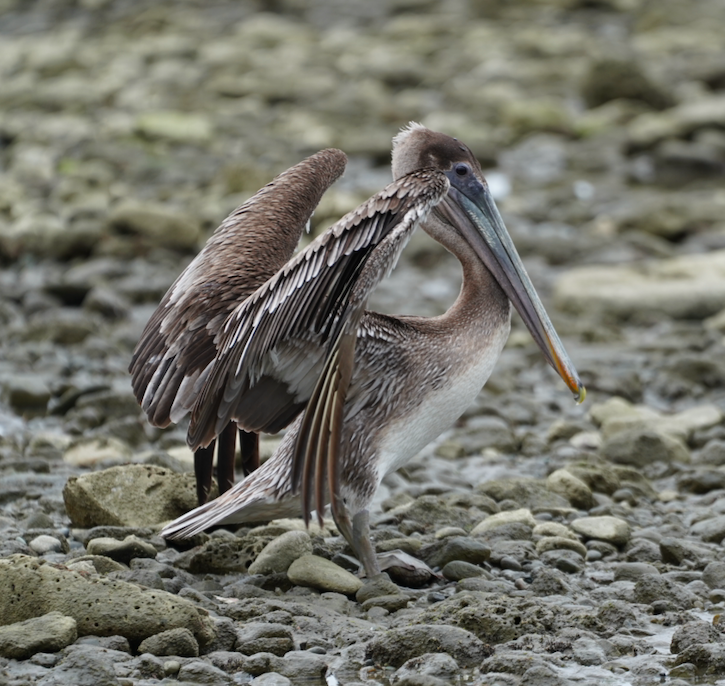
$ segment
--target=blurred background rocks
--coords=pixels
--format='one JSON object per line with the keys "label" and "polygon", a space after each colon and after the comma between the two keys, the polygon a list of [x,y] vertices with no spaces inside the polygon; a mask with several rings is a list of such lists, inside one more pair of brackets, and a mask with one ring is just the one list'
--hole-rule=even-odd
{"label": "blurred background rocks", "polygon": [[[435,502],[441,526],[531,508],[537,519],[561,526],[539,539],[526,518],[489,529],[495,571],[503,580],[462,579],[470,589],[514,588],[512,580],[542,562],[568,574],[584,573],[583,549],[589,566],[614,561],[680,565],[696,570],[721,554],[708,545],[720,540],[725,484],[725,350],[725,6],[721,0],[447,0],[177,0],[0,0],[0,551],[66,560],[60,542],[43,554],[22,531],[44,531],[80,555],[87,540],[73,529],[61,492],[69,478],[132,462],[182,473],[191,467],[183,426],[161,431],[147,425],[131,393],[127,366],[142,328],[165,291],[227,213],[285,168],[323,147],[340,147],[351,159],[345,175],[326,195],[311,221],[316,234],[388,182],[391,137],[411,119],[460,138],[478,155],[515,242],[590,393],[586,404],[577,408],[515,315],[511,339],[487,387],[455,428],[383,485],[379,500],[398,533],[389,537],[413,552],[433,529],[415,513]],[[414,236],[397,269],[375,294],[372,306],[390,312],[441,313],[456,296],[460,277],[456,261],[423,234]],[[570,531],[567,524],[588,515],[627,521],[632,541]],[[314,554],[331,557],[340,550],[315,544]],[[513,484],[492,500],[492,482]],[[262,451],[269,456],[278,439],[265,438]],[[709,606],[725,600],[716,586]],[[161,550],[163,541],[138,529]]]}

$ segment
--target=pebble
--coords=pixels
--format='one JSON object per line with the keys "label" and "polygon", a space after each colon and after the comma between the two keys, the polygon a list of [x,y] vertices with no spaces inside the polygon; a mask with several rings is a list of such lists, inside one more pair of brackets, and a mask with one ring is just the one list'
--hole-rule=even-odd
{"label": "pebble", "polygon": [[609,516],[593,516],[574,519],[570,524],[571,528],[577,533],[587,538],[599,540],[617,546],[622,546],[630,539],[630,528],[627,522],[617,517]]}
{"label": "pebble", "polygon": [[513,524],[523,524],[532,528],[536,525],[536,521],[533,516],[530,510],[524,508],[513,510],[501,512],[491,515],[476,525],[471,532],[472,536],[480,535],[504,525]]}
{"label": "pebble", "polygon": [[73,618],[54,611],[47,614],[22,621],[0,626],[0,656],[11,659],[22,660],[26,659],[37,653],[56,652],[73,643],[77,637],[77,624]]}
{"label": "pebble", "polygon": [[155,558],[157,554],[156,547],[134,535],[130,535],[119,541],[113,538],[105,537],[94,538],[89,541],[86,548],[89,555],[100,556],[104,556],[125,564],[129,564],[132,559],[139,558]]}
{"label": "pebble", "polygon": [[324,591],[331,591],[353,596],[362,586],[363,582],[355,576],[326,559],[313,555],[304,555],[293,562],[287,571],[287,575],[293,584],[312,587]]}
{"label": "pebble", "polygon": [[294,561],[301,557],[312,553],[313,547],[309,534],[303,531],[288,531],[268,543],[249,567],[249,574],[269,574],[286,572]]}

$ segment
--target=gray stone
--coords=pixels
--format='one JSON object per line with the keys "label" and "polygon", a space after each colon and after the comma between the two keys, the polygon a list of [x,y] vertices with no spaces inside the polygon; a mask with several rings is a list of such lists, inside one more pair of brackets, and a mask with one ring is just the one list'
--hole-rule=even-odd
{"label": "gray stone", "polygon": [[569,270],[559,278],[555,286],[554,296],[556,305],[563,310],[575,313],[585,312],[611,316],[625,320],[640,314],[688,319],[709,317],[725,308],[725,250],[718,250],[705,255],[688,255],[649,263],[645,269],[641,266],[587,266]]}
{"label": "gray stone", "polygon": [[617,517],[609,516],[592,516],[573,520],[570,525],[574,531],[588,539],[594,539],[604,541],[617,546],[621,546],[627,543],[630,537],[630,528],[627,522]]}
{"label": "gray stone", "polygon": [[594,506],[595,502],[592,492],[588,485],[581,480],[566,469],[558,469],[550,474],[547,478],[546,482],[547,486],[552,492],[557,493],[567,499],[571,505],[579,509],[588,510]]}
{"label": "gray stone", "polygon": [[139,642],[148,637],[170,628],[184,627],[189,628],[203,647],[214,639],[213,624],[205,612],[189,602],[163,591],[142,589],[132,584],[95,577],[90,578],[64,568],[51,566],[40,560],[20,555],[14,555],[7,559],[0,559],[0,615],[7,623],[18,622],[54,611],[76,619],[78,635],[116,636],[121,635],[133,642]]}
{"label": "gray stone", "polygon": [[575,552],[582,557],[586,557],[587,551],[586,547],[578,540],[574,540],[570,537],[558,536],[547,536],[538,540],[536,544],[536,549],[537,553],[542,554],[549,551],[556,550],[570,550]]}
{"label": "gray stone", "polygon": [[182,665],[178,673],[177,678],[179,682],[188,682],[211,686],[222,686],[234,683],[232,677],[216,667],[210,664],[200,661],[193,661]]}
{"label": "gray stone", "polygon": [[286,572],[293,562],[304,555],[311,554],[313,548],[309,534],[304,531],[288,531],[271,541],[260,553],[248,570],[250,575],[259,574],[269,574]]}
{"label": "gray stone", "polygon": [[441,572],[446,579],[453,581],[458,581],[462,579],[482,576],[486,573],[482,568],[474,564],[460,560],[452,560],[445,565]]}
{"label": "gray stone", "polygon": [[155,558],[157,554],[156,547],[134,535],[129,535],[121,541],[112,538],[104,537],[94,538],[89,541],[86,547],[88,554],[108,557],[121,563],[128,564],[132,559],[139,558]]}
{"label": "gray stone", "polygon": [[[685,560],[691,560],[701,565],[713,559],[713,551],[701,544],[687,539],[670,537],[665,537],[660,540],[659,546],[663,562],[679,565]],[[722,576],[725,583],[725,569]]]}
{"label": "gray stone", "polygon": [[725,588],[725,562],[719,561],[713,561],[708,564],[703,571],[702,577],[702,581],[706,583],[711,589],[721,589]]}
{"label": "gray stone", "polygon": [[725,537],[725,515],[720,515],[697,522],[690,529],[690,533],[695,536],[699,536],[703,541],[715,543],[720,543]]}
{"label": "gray stone", "polygon": [[660,575],[644,575],[635,583],[634,596],[635,602],[646,604],[661,603],[672,609],[689,609],[696,605],[697,598],[680,584]]}
{"label": "gray stone", "polygon": [[367,611],[373,608],[382,608],[391,613],[407,607],[411,597],[406,594],[399,593],[372,597],[364,601],[361,605],[362,611]]}
{"label": "gray stone", "polygon": [[234,650],[246,655],[251,655],[261,652],[270,653],[281,657],[295,648],[293,633],[289,627],[281,624],[262,622],[247,622],[237,630],[237,638]]}
{"label": "gray stone", "polygon": [[30,542],[29,546],[33,551],[39,555],[43,555],[48,553],[63,552],[63,545],[61,541],[54,536],[46,535],[35,536]]}
{"label": "gray stone", "polygon": [[698,620],[684,623],[676,629],[672,637],[670,648],[670,653],[677,654],[695,645],[713,643],[721,643],[725,642],[725,636],[710,622]]}
{"label": "gray stone", "polygon": [[569,502],[562,496],[549,490],[545,480],[528,478],[508,478],[483,482],[476,486],[475,491],[489,496],[499,503],[504,500],[513,500],[522,508],[530,509],[551,507],[560,508],[569,508]]}
{"label": "gray stone", "polygon": [[0,627],[0,656],[13,659],[24,660],[37,653],[44,652],[56,652],[73,643],[77,637],[77,630],[76,621],[71,617],[65,616],[58,612],[51,612],[44,615]]}
{"label": "gray stone", "polygon": [[148,203],[124,202],[113,209],[108,219],[110,227],[117,232],[139,236],[145,241],[149,247],[163,247],[192,250],[197,248],[201,235],[198,223],[190,219],[189,215],[185,214],[162,205]]}
{"label": "gray stone", "polygon": [[447,653],[462,667],[471,667],[480,663],[486,653],[486,646],[473,634],[463,629],[451,626],[423,625],[417,625],[393,629],[374,636],[367,646],[367,654],[376,664],[400,668],[406,661],[428,653]]}
{"label": "gray stone", "polygon": [[449,655],[445,653],[426,653],[406,661],[395,673],[394,682],[411,676],[418,675],[430,676],[445,680],[452,679],[458,675],[460,671],[458,663]]}
{"label": "gray stone", "polygon": [[250,683],[251,686],[292,686],[292,683],[289,678],[275,672],[269,672],[253,679]]}
{"label": "gray stone", "polygon": [[314,555],[306,555],[295,560],[289,568],[287,574],[291,582],[297,585],[308,586],[324,591],[332,591],[350,595],[354,594],[362,587],[362,581],[354,575],[328,560]]}
{"label": "gray stone", "polygon": [[28,373],[24,374],[12,374],[4,375],[2,386],[3,395],[8,403],[17,411],[21,413],[28,410],[44,411],[51,397],[51,394],[46,377],[40,375]]}
{"label": "gray stone", "polygon": [[614,577],[615,581],[635,581],[641,577],[647,575],[655,575],[659,574],[659,570],[654,566],[646,563],[638,562],[627,562],[623,563],[619,563],[614,566]]}
{"label": "gray stone", "polygon": [[419,551],[418,556],[432,567],[442,568],[452,561],[457,560],[466,562],[476,565],[486,562],[489,558],[491,553],[490,547],[482,542],[466,536],[447,538],[424,547]]}
{"label": "gray stone", "polygon": [[366,580],[356,594],[356,601],[362,604],[368,600],[376,597],[393,595],[401,593],[399,587],[391,581],[388,575],[383,573],[375,576]]}
{"label": "gray stone", "polygon": [[172,629],[150,636],[142,641],[138,648],[138,653],[149,653],[156,656],[199,657],[199,645],[193,634],[187,628],[179,627],[181,628]]}
{"label": "gray stone", "polygon": [[668,464],[677,463],[689,463],[690,459],[689,452],[685,445],[678,439],[666,434],[647,429],[633,429],[615,435],[605,441],[602,447],[602,455],[613,462],[632,466],[638,468],[660,461]]}
{"label": "gray stone", "polygon": [[[75,686],[121,686],[121,683],[114,673],[114,658],[123,654],[112,651],[99,650],[91,646],[73,646],[73,650],[69,652],[63,660],[48,674],[37,682],[41,686],[67,686],[71,684]],[[123,655],[124,659],[129,659],[129,655]]]}
{"label": "gray stone", "polygon": [[523,508],[516,510],[508,510],[491,515],[477,524],[471,532],[472,536],[481,535],[503,526],[510,524],[521,524],[532,528],[536,525],[536,521],[531,513],[530,509]]}
{"label": "gray stone", "polygon": [[152,526],[176,518],[194,508],[197,504],[194,478],[192,474],[176,474],[169,470],[149,465],[125,465],[70,478],[62,492],[67,512],[74,526],[86,528],[101,525],[124,526]]}

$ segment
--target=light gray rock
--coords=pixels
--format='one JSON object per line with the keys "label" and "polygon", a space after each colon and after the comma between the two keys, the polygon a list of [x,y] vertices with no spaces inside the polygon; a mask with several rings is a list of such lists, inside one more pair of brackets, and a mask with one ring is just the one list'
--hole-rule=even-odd
{"label": "light gray rock", "polygon": [[44,615],[4,626],[0,626],[0,656],[18,660],[24,660],[39,652],[45,653],[56,652],[73,643],[77,637],[77,627],[75,619],[57,612],[51,612]]}
{"label": "light gray rock", "polygon": [[116,651],[99,650],[94,646],[72,646],[67,649],[68,653],[58,666],[37,682],[41,686],[67,686],[71,683],[75,686],[122,686],[115,674],[114,665],[118,657],[127,660],[130,656],[121,654]]}
{"label": "light gray rock", "polygon": [[29,546],[33,551],[39,555],[43,555],[47,553],[62,552],[63,548],[62,542],[58,538],[48,535],[41,535],[34,538],[30,541]]}
{"label": "light gray rock", "polygon": [[695,523],[689,530],[692,535],[700,537],[703,541],[715,543],[720,543],[725,537],[725,515],[718,515]]}
{"label": "light gray rock", "polygon": [[275,672],[268,672],[253,679],[250,683],[251,686],[292,686],[292,683],[289,678]]}
{"label": "light gray rock", "polygon": [[602,449],[603,456],[613,462],[640,468],[658,461],[668,464],[678,463],[685,464],[690,462],[689,451],[682,441],[667,434],[648,429],[632,429],[617,434],[605,440]]}
{"label": "light gray rock", "polygon": [[278,623],[256,622],[247,622],[237,630],[237,637],[235,645],[235,650],[245,655],[251,655],[261,652],[269,653],[281,657],[295,648],[295,644],[292,631],[289,627]]}
{"label": "light gray rock", "polygon": [[718,250],[705,255],[688,255],[635,266],[596,266],[575,268],[562,275],[555,285],[554,297],[556,305],[564,310],[575,313],[594,312],[626,320],[640,313],[686,319],[710,317],[725,308],[725,250]]}
{"label": "light gray rock", "polygon": [[306,555],[295,560],[289,568],[287,574],[291,582],[297,585],[308,586],[324,591],[331,591],[353,596],[363,585],[361,580],[349,572],[328,560],[314,555]]}
{"label": "light gray rock", "polygon": [[199,644],[189,629],[182,627],[158,633],[145,639],[141,643],[138,648],[138,653],[149,653],[156,656],[199,657]]}
{"label": "light gray rock", "polygon": [[134,535],[129,535],[121,541],[113,538],[105,537],[94,538],[89,541],[86,547],[88,554],[108,557],[118,562],[128,564],[133,558],[155,558],[157,554],[156,548],[146,541]]}
{"label": "light gray rock", "polygon": [[223,686],[234,683],[232,677],[213,665],[200,661],[193,661],[182,665],[177,675],[178,681],[211,686]]}
{"label": "light gray rock", "polygon": [[162,205],[147,203],[129,202],[120,203],[113,209],[108,219],[110,227],[115,231],[124,234],[135,234],[145,240],[149,247],[163,247],[189,250],[196,249],[201,237],[200,229],[197,223],[186,214]]}
{"label": "light gray rock", "polygon": [[286,572],[293,562],[304,555],[311,554],[313,549],[311,539],[308,533],[304,531],[288,531],[270,542],[261,552],[249,568],[249,574],[269,574]]}
{"label": "light gray rock", "polygon": [[721,589],[725,588],[725,562],[721,561],[713,561],[708,564],[703,571],[702,580],[712,589]]}
{"label": "light gray rock", "polygon": [[0,615],[7,623],[18,622],[54,611],[73,618],[77,624],[78,635],[114,636],[121,635],[135,643],[169,628],[185,627],[191,630],[202,647],[208,644],[214,639],[213,624],[207,614],[189,602],[167,592],[149,589],[145,590],[133,584],[96,577],[89,578],[61,567],[52,566],[40,560],[20,555],[14,555],[9,558],[0,560]]}
{"label": "light gray rock", "polygon": [[67,512],[74,526],[87,528],[100,525],[123,526],[152,526],[178,517],[196,506],[195,480],[192,474],[177,474],[169,470],[149,465],[123,465],[69,479],[62,492]]}
{"label": "light gray rock", "polygon": [[558,469],[551,473],[547,478],[546,483],[548,488],[553,492],[557,493],[567,499],[571,505],[579,509],[588,510],[595,505],[595,501],[591,489],[580,479],[575,476],[565,469]]}
{"label": "light gray rock", "polygon": [[572,530],[588,539],[592,539],[601,540],[617,546],[622,546],[630,539],[630,528],[627,522],[617,517],[609,516],[593,516],[580,518],[573,520],[570,525]]}
{"label": "light gray rock", "polygon": [[587,556],[587,549],[579,540],[575,540],[567,536],[548,536],[540,538],[536,543],[536,550],[540,555],[548,551],[555,550],[571,550],[577,553],[583,558]]}
{"label": "light gray rock", "polygon": [[536,525],[536,521],[529,509],[523,508],[516,510],[509,510],[497,513],[488,517],[475,526],[471,533],[472,536],[480,535],[501,526],[514,523],[519,524],[523,524],[532,528]]}
{"label": "light gray rock", "polygon": [[443,680],[453,679],[460,671],[459,665],[451,656],[445,653],[426,653],[406,661],[396,672],[393,678],[396,681],[419,675],[436,677]]}

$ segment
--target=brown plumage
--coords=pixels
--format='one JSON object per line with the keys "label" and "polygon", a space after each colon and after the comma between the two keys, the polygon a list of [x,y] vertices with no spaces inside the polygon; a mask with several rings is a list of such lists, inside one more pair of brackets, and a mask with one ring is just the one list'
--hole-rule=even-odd
{"label": "brown plumage", "polygon": [[[315,154],[281,174],[231,214],[212,235],[203,249],[171,286],[147,324],[134,353],[130,367],[134,394],[153,425],[163,427],[180,420],[195,401],[194,382],[215,357],[217,350],[214,340],[230,311],[278,271],[293,255],[303,230],[324,192],[344,171],[346,156],[338,150],[330,149]],[[209,440],[210,449],[197,451],[197,480],[210,482],[213,442]],[[233,460],[235,428],[227,422],[214,435],[223,435],[225,461]],[[257,449],[256,436],[241,434],[242,452],[254,462]],[[200,501],[205,501],[210,483],[199,483]],[[233,477],[233,463],[224,465],[224,471]],[[220,479],[220,490],[231,484]],[[220,464],[222,460],[222,444],[220,444]]]}
{"label": "brown plumage", "polygon": [[[214,524],[263,519],[288,514],[300,505],[307,519],[314,504],[319,517],[329,499],[335,521],[370,575],[379,569],[367,532],[367,508],[384,474],[403,464],[458,417],[485,383],[508,335],[511,300],[547,358],[580,399],[584,390],[525,272],[489,194],[480,167],[469,149],[455,139],[412,124],[394,140],[392,183],[322,235],[230,313],[217,338],[217,356],[194,381],[189,443],[194,449],[203,446],[232,420],[249,430],[276,430],[305,410],[291,426],[277,452],[267,463],[218,499],[185,515],[163,529],[166,537],[185,537]],[[392,317],[364,311],[369,293],[393,267],[412,232],[419,225],[460,259],[464,278],[460,296],[446,314],[436,318]]]}

